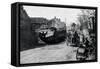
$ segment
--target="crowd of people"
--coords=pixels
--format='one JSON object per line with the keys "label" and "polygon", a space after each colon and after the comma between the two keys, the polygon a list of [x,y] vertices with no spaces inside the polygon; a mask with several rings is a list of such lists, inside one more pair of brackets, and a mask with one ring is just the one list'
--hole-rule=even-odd
{"label": "crowd of people", "polygon": [[[91,36],[91,34],[88,33],[87,35],[84,35],[84,33],[82,33],[81,34],[79,32],[75,31],[73,32],[73,31],[68,31],[68,33],[67,33],[67,43],[68,43],[68,46],[73,46],[74,45],[74,47],[78,47],[78,49],[81,49],[81,51],[80,50],[79,51],[77,50],[77,54],[82,53],[80,55],[77,55],[80,56],[81,55],[80,60],[86,60],[86,58],[88,58],[89,56],[95,54],[95,43],[97,42],[95,41],[95,36]],[[84,52],[82,51],[82,49],[84,49]],[[81,32],[83,32],[81,31]],[[87,56],[88,56],[88,57]],[[84,57],[84,58],[83,57]],[[78,58],[77,58],[78,59]],[[83,58],[83,59],[82,59]]]}

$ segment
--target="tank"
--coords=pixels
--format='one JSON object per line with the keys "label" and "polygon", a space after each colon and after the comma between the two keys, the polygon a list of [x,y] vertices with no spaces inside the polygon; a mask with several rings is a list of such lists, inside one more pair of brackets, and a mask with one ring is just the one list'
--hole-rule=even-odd
{"label": "tank", "polygon": [[[41,40],[48,44],[54,44],[59,43],[65,41],[66,37],[66,31],[64,30],[60,31],[56,31],[58,30],[54,27],[47,29],[47,32],[45,28],[44,32],[42,29],[42,32],[39,32],[39,36]],[[50,34],[51,31],[52,34]],[[49,35],[49,36],[48,37],[48,35]]]}

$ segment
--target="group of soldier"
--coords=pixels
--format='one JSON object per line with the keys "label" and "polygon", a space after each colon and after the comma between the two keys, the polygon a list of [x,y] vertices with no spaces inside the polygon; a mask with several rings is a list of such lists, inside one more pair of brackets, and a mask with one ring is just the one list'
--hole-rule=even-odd
{"label": "group of soldier", "polygon": [[[80,59],[80,60],[86,60],[88,58],[88,56],[92,54],[93,55],[94,52],[95,52],[95,45],[94,45],[95,44],[95,41],[94,40],[96,38],[90,37],[90,35],[88,35],[88,37],[85,36],[84,34],[81,34],[81,35],[77,31],[74,31],[74,32],[68,32],[68,34],[67,34],[67,42],[70,44],[70,47],[71,45],[74,45],[74,47],[78,47],[78,49],[77,49],[77,54],[76,54],[77,56],[76,55],[77,59]],[[81,57],[78,58],[78,56],[80,56],[81,55]],[[83,52],[83,50],[85,51]],[[79,49],[81,49],[79,50]],[[81,51],[80,50],[81,50]],[[77,54],[78,54],[78,55]]]}

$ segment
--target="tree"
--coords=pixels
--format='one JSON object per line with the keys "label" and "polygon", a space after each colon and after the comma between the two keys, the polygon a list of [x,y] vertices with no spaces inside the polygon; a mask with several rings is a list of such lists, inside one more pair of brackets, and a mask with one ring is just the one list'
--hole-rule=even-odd
{"label": "tree", "polygon": [[81,29],[85,29],[83,28],[88,29],[93,29],[93,28],[95,21],[95,10],[83,9],[81,9],[82,14],[80,15],[79,15],[78,19],[81,25]]}
{"label": "tree", "polygon": [[81,9],[82,14],[80,15],[79,15],[78,19],[80,24],[80,28],[82,31],[83,35],[87,38],[88,38],[89,41],[90,39],[90,33],[92,30],[92,33],[95,28],[95,10],[85,9]]}

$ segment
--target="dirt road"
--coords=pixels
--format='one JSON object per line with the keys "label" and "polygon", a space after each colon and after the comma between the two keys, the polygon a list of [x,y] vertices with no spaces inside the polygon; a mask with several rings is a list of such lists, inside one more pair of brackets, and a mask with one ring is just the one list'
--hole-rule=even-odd
{"label": "dirt road", "polygon": [[60,44],[54,45],[48,45],[44,47],[32,49],[24,51],[23,50],[20,54],[20,58],[22,58],[20,60],[21,64],[28,63],[35,63],[50,62],[55,62],[59,61],[57,62],[62,61],[71,61],[76,60],[76,49],[78,48],[67,46],[65,42]]}

